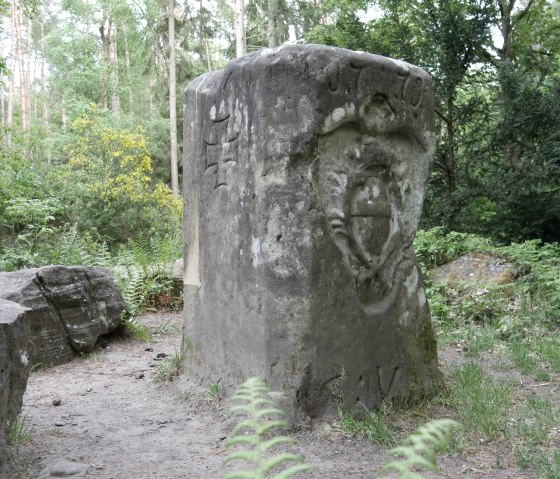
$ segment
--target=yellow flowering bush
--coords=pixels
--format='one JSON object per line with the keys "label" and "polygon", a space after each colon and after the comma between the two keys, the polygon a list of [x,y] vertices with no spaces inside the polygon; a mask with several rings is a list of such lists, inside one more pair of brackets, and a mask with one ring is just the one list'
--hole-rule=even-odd
{"label": "yellow flowering bush", "polygon": [[179,227],[182,211],[182,203],[180,198],[175,198],[167,185],[154,179],[153,174],[152,162],[143,130],[139,127],[132,131],[103,125],[99,116],[94,109],[92,114],[79,117],[71,124],[76,138],[67,148],[68,162],[72,172],[79,180],[83,206],[88,210],[88,219],[94,219],[91,225],[105,234],[117,240],[132,236],[138,233],[163,234],[172,232]]}

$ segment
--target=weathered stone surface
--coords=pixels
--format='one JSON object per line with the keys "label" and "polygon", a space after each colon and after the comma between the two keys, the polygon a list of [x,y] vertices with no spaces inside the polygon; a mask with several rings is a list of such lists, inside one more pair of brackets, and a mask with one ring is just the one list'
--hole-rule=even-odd
{"label": "weathered stone surface", "polygon": [[28,355],[30,345],[26,317],[30,310],[10,301],[0,299],[0,464],[3,460],[6,443],[7,433],[21,411],[22,400],[26,387],[31,364]]}
{"label": "weathered stone surface", "polygon": [[424,289],[412,245],[419,220],[434,147],[434,116],[431,78],[422,70],[409,64],[374,55],[315,45],[304,45],[267,50],[235,60],[222,71],[210,73],[191,82],[185,92],[185,345],[187,377],[205,383],[219,381],[226,391],[251,375],[265,377],[273,390],[285,395],[287,407],[314,417],[333,411],[333,389],[337,389],[348,406],[358,401],[371,408],[386,400],[401,404],[432,394],[438,383],[436,348]]}
{"label": "weathered stone surface", "polygon": [[488,285],[497,284],[505,284],[513,282],[516,278],[523,274],[516,267],[512,261],[489,254],[484,253],[473,252],[464,255],[434,270],[430,276],[434,284],[445,283],[452,284],[462,284],[460,283],[474,284],[482,288]]}
{"label": "weathered stone surface", "polygon": [[38,478],[39,479],[47,479],[55,477],[86,477],[89,468],[89,464],[80,463],[63,459],[54,459],[42,470]]}
{"label": "weathered stone surface", "polygon": [[4,298],[30,308],[31,312],[27,315],[33,348],[30,353],[33,364],[53,365],[63,363],[72,359],[76,352],[91,352],[100,336],[113,331],[120,323],[124,305],[121,293],[109,271],[103,268],[76,266],[48,266],[40,268],[21,270],[9,273],[0,273],[0,298]]}

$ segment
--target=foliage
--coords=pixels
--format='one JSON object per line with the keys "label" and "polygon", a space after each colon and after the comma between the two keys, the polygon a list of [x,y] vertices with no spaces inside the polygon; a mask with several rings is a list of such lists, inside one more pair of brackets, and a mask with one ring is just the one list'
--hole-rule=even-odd
{"label": "foliage", "polygon": [[289,467],[279,472],[274,472],[289,462],[302,462],[303,458],[297,455],[286,452],[271,455],[274,448],[280,445],[292,444],[296,441],[286,436],[276,436],[269,439],[265,439],[266,434],[277,428],[284,428],[288,426],[287,421],[268,419],[272,416],[280,416],[284,414],[268,396],[268,388],[265,382],[259,378],[250,378],[241,385],[230,400],[241,403],[231,407],[230,414],[242,413],[248,416],[245,420],[240,421],[233,430],[227,443],[227,447],[242,446],[244,449],[238,449],[229,453],[224,462],[225,464],[238,460],[246,461],[252,465],[254,469],[247,469],[230,472],[224,475],[224,479],[244,478],[261,479],[268,477],[275,479],[291,478],[297,474],[312,469],[308,464],[297,464]]}
{"label": "foliage", "polygon": [[427,271],[451,261],[468,252],[476,250],[485,250],[491,248],[491,244],[489,240],[478,235],[451,231],[447,231],[442,227],[435,227],[428,230],[419,230],[414,241],[414,246],[417,258],[423,271]]}
{"label": "foliage", "polygon": [[451,401],[464,423],[476,430],[490,440],[494,440],[505,432],[508,418],[507,411],[511,409],[513,389],[513,384],[506,382],[496,383],[485,375],[480,365],[473,363],[468,363],[454,370],[453,377],[452,393]]}
{"label": "foliage", "polygon": [[135,240],[130,239],[127,245],[122,245],[111,268],[121,288],[125,305],[125,311],[123,319],[130,333],[139,340],[146,341],[152,340],[152,336],[147,327],[138,322],[136,318],[153,296],[164,293],[171,295],[171,281],[169,277],[170,272],[166,268],[168,264],[173,262],[181,255],[180,238],[153,238],[149,241],[141,237]]}
{"label": "foliage", "polygon": [[9,428],[7,436],[7,440],[8,444],[17,448],[21,445],[27,443],[31,438],[33,433],[31,429],[25,424],[25,416],[20,414]]}
{"label": "foliage", "polygon": [[330,20],[321,22],[305,36],[309,41],[391,56],[420,66],[433,75],[436,113],[436,154],[424,212],[424,227],[443,225],[447,228],[491,235],[503,241],[541,238],[547,241],[558,241],[560,237],[558,156],[560,120],[557,98],[559,90],[560,43],[555,33],[560,27],[560,14],[556,3],[544,1],[499,3],[487,0],[439,0],[419,3],[408,0],[380,0],[374,3],[375,15],[363,15],[373,5],[359,0],[346,0],[342,2],[321,2],[321,16]]}
{"label": "foliage", "polygon": [[173,379],[179,375],[181,371],[183,360],[183,354],[180,352],[175,352],[175,354],[169,358],[166,359],[154,368],[153,374],[151,379],[156,382],[160,382],[167,383],[173,381]]}
{"label": "foliage", "polygon": [[449,444],[449,437],[454,429],[459,428],[459,423],[450,419],[436,419],[428,422],[421,426],[411,435],[406,438],[401,445],[390,450],[388,454],[402,456],[402,459],[397,459],[388,463],[382,468],[382,472],[386,472],[393,471],[397,472],[402,479],[422,479],[425,477],[417,472],[418,469],[423,468],[438,473],[435,452],[440,452],[446,449]]}
{"label": "foliage", "polygon": [[364,410],[363,414],[346,411],[339,403],[338,410],[340,422],[344,431],[350,434],[364,436],[369,440],[384,446],[396,444],[396,434],[393,428],[388,424],[387,419],[391,411],[391,407],[384,403],[378,409],[371,411],[367,409],[364,405],[360,403]]}
{"label": "foliage", "polygon": [[455,336],[462,334],[458,327],[474,322],[481,323],[495,328],[496,332],[504,339],[519,340],[532,340],[537,338],[546,330],[553,331],[560,326],[560,246],[556,243],[544,244],[537,240],[514,243],[506,246],[496,245],[484,238],[476,235],[451,232],[446,235],[440,227],[425,231],[420,231],[415,242],[415,246],[422,269],[426,271],[468,252],[484,252],[508,259],[514,263],[513,274],[517,276],[514,282],[490,284],[481,287],[465,284],[440,284],[429,287],[427,291],[434,321],[438,324],[440,332],[455,329]]}
{"label": "foliage", "polygon": [[66,171],[69,181],[74,181],[81,192],[80,199],[81,209],[75,211],[79,222],[84,223],[88,222],[101,234],[119,241],[132,236],[132,232],[145,235],[152,234],[165,235],[178,228],[182,209],[182,202],[173,196],[168,187],[152,178],[152,166],[146,140],[140,127],[133,131],[117,129],[102,125],[102,119],[94,107],[91,114],[74,120],[73,126],[76,138],[67,148],[70,169]]}

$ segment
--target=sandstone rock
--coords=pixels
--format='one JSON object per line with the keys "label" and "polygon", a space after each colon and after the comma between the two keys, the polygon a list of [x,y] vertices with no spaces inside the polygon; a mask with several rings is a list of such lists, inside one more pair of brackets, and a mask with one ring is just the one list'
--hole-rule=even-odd
{"label": "sandstone rock", "polygon": [[33,364],[54,365],[63,363],[72,359],[76,352],[91,352],[100,336],[113,331],[120,323],[124,305],[121,293],[109,271],[103,268],[76,266],[48,266],[40,268],[21,270],[9,273],[0,273],[0,297],[16,302],[32,310],[25,318],[29,323],[32,345],[31,358]]}
{"label": "sandstone rock", "polygon": [[31,310],[9,301],[0,298],[0,464],[2,461],[6,443],[7,433],[21,411],[23,394],[24,394],[31,365],[28,354],[30,346],[26,317]]}
{"label": "sandstone rock", "polygon": [[403,404],[433,393],[439,381],[435,344],[426,298],[412,243],[419,221],[434,148],[434,116],[431,77],[418,67],[383,57],[317,45],[297,45],[265,50],[233,61],[222,71],[209,73],[192,81],[185,91],[185,334],[184,339],[187,377],[206,384],[220,382],[226,392],[250,376],[260,376],[296,410],[314,418],[334,410],[336,393],[350,406],[361,402],[370,409],[385,400]]}
{"label": "sandstone rock", "polygon": [[464,255],[434,270],[431,275],[432,283],[437,284],[445,282],[449,284],[456,284],[460,283],[475,284],[481,287],[494,284],[505,284],[513,282],[519,274],[515,264],[511,261],[497,256],[485,253],[473,252]]}

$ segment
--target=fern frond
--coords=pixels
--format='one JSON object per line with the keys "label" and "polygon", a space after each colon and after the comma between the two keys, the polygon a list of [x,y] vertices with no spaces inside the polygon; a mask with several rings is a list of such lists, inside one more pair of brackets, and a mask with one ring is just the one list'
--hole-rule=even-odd
{"label": "fern frond", "polygon": [[258,463],[260,459],[258,452],[252,451],[233,451],[225,458],[223,463],[226,464],[234,460],[244,460],[248,462],[254,463]]}
{"label": "fern frond", "polygon": [[[275,447],[295,443],[295,439],[285,436],[278,436],[265,441],[264,436],[273,429],[286,428],[289,424],[283,420],[270,418],[285,415],[268,396],[268,386],[261,378],[250,378],[241,385],[230,400],[243,403],[235,405],[230,408],[230,414],[241,413],[248,416],[234,427],[230,439],[226,442],[226,447],[236,446],[245,446],[251,449],[237,450],[232,452],[226,457],[224,464],[239,459],[254,464],[255,469],[229,472],[223,478],[231,479],[240,478],[265,479],[271,471],[281,468],[286,462],[303,462],[303,457],[287,452],[276,454],[271,452]],[[301,472],[309,470],[311,466],[304,464],[299,464],[287,468],[272,477],[279,479],[290,478]]]}
{"label": "fern frond", "polygon": [[444,450],[449,445],[448,438],[452,431],[461,425],[455,421],[450,419],[440,419],[438,420],[433,420],[421,426],[399,446],[390,450],[389,454],[397,456],[401,456],[401,459],[396,459],[386,464],[380,471],[385,472],[394,471],[398,473],[402,479],[423,479],[425,477],[413,470],[423,468],[437,473],[437,464],[435,452]]}
{"label": "fern frond", "polygon": [[298,442],[294,439],[289,437],[283,436],[278,436],[262,443],[260,447],[262,451],[267,451],[279,445],[284,444],[295,444]]}
{"label": "fern frond", "polygon": [[308,471],[313,469],[312,465],[304,464],[299,464],[292,466],[273,476],[271,479],[288,479],[300,473]]}
{"label": "fern frond", "polygon": [[263,462],[260,469],[264,472],[268,472],[276,467],[288,461],[292,461],[299,462],[303,461],[302,457],[294,454],[288,453],[282,453],[274,456],[270,458]]}
{"label": "fern frond", "polygon": [[224,474],[224,479],[259,479],[260,477],[257,472],[250,470],[238,470],[240,471],[235,471],[228,473]]}

